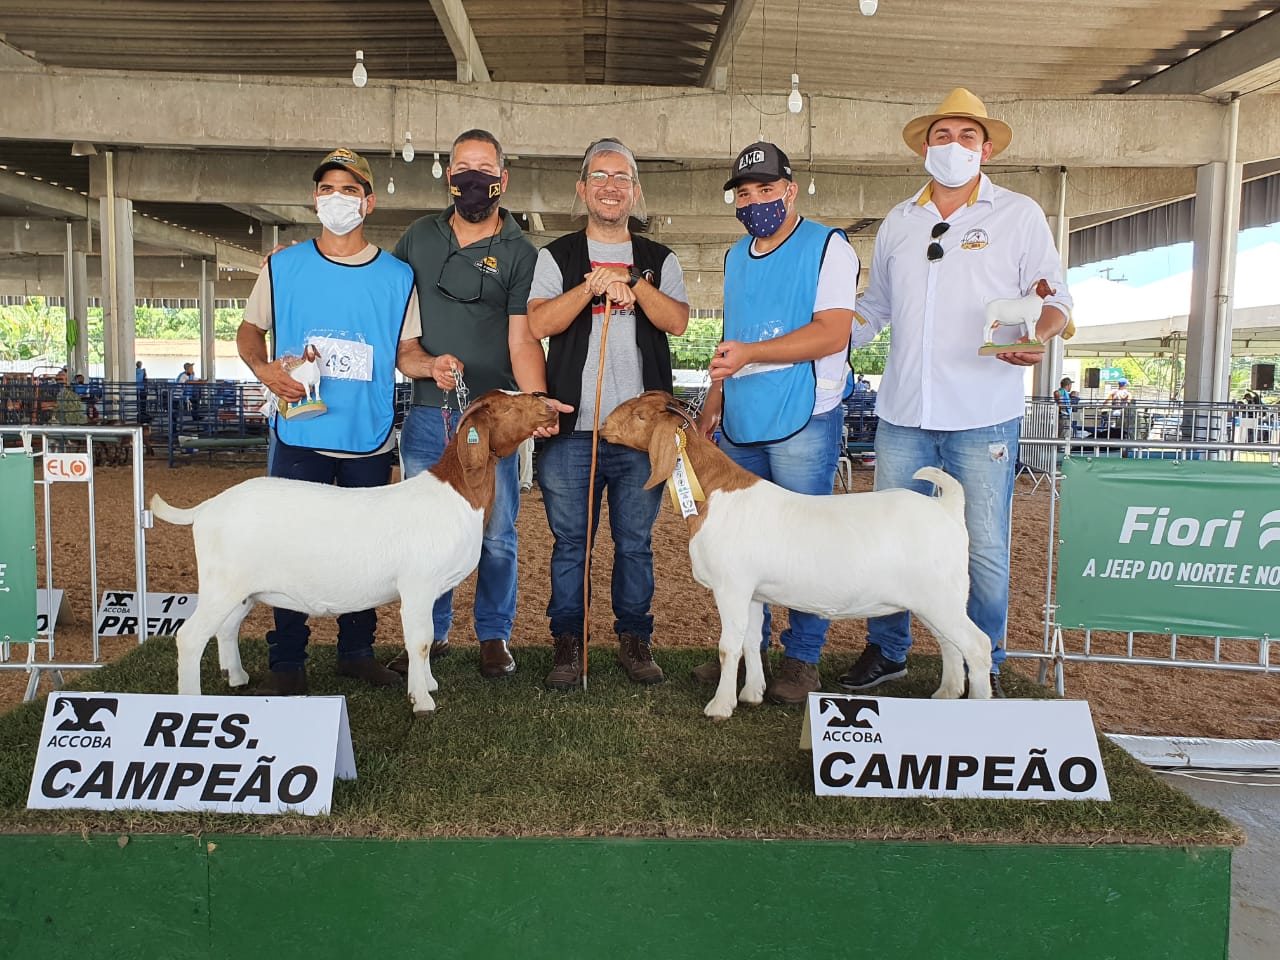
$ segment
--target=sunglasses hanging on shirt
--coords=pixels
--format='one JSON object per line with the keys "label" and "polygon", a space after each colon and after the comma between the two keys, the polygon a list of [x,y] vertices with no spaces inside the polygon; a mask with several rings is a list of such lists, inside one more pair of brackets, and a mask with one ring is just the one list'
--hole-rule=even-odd
{"label": "sunglasses hanging on shirt", "polygon": [[949,229],[951,224],[947,221],[943,221],[938,223],[933,227],[930,235],[932,241],[927,249],[927,260],[931,263],[940,260],[943,256],[945,251],[939,240]]}

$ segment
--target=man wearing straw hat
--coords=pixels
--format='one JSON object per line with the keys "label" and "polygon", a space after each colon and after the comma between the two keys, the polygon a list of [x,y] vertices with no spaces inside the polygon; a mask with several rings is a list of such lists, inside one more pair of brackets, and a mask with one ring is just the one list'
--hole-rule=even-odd
{"label": "man wearing straw hat", "polygon": [[[1043,352],[1018,351],[980,357],[988,301],[1023,297],[1043,278],[1056,292],[1045,298],[1033,337],[1043,343],[1067,330],[1072,301],[1064,285],[1062,264],[1043,213],[1031,199],[995,185],[979,167],[1008,147],[1013,135],[1007,123],[988,116],[984,103],[967,89],[956,88],[933,113],[911,119],[902,132],[908,148],[923,157],[931,181],[887,215],[877,235],[867,292],[859,300],[854,329],[854,346],[866,343],[891,322],[894,336],[877,398],[876,489],[907,487],[929,494],[932,485],[911,479],[920,466],[938,466],[959,480],[965,489],[965,518],[970,540],[970,618],[992,639],[992,696],[1003,696],[999,680],[1008,615],[1010,512],[1025,394],[1024,369],[1041,361]],[[862,691],[906,674],[906,653],[912,642],[909,612],[870,619],[866,650],[838,683],[847,690]]]}
{"label": "man wearing straw hat", "polygon": [[[582,162],[575,209],[586,208],[587,228],[554,240],[539,252],[528,307],[529,324],[536,338],[548,337],[547,389],[578,412],[562,416],[559,435],[548,440],[539,460],[539,481],[554,542],[551,564],[551,596],[547,611],[555,646],[554,666],[544,681],[549,689],[571,689],[581,681],[584,640],[584,576],[603,492],[607,489],[614,550],[611,595],[619,661],[633,683],[654,684],[665,679],[650,650],[654,583],[651,535],[663,489],[644,490],[651,468],[646,454],[597,439],[595,486],[590,490],[593,430],[619,404],[649,389],[673,390],[668,336],[684,333],[690,313],[682,271],[675,255],[667,247],[629,231],[629,217],[645,220],[638,170],[632,152],[614,137],[591,143]],[[588,503],[593,504],[591,538],[587,530]]]}

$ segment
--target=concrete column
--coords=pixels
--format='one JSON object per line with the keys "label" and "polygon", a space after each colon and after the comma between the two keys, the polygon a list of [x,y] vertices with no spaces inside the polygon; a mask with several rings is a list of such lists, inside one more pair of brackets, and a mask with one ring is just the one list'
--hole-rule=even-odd
{"label": "concrete column", "polygon": [[[1058,387],[1062,374],[1065,346],[1061,337],[1056,337],[1049,342],[1044,359],[1034,368],[1033,385],[1033,395],[1039,397],[1051,396]],[[1047,218],[1050,228],[1054,233],[1063,264],[1063,272],[1065,277],[1069,252],[1068,218],[1064,216],[1052,216]]]}
{"label": "concrete column", "polygon": [[104,320],[104,363],[106,379],[114,381],[132,381],[134,377],[135,301],[133,230],[132,202],[127,199],[113,199],[108,195],[100,200],[102,235],[103,240],[101,253]]}
{"label": "concrete column", "polygon": [[261,235],[261,249],[264,256],[270,254],[273,249],[280,244],[280,228],[278,224],[271,224],[269,225],[261,225],[260,233]]}
{"label": "concrete column", "polygon": [[66,225],[67,252],[64,256],[66,323],[74,326],[77,341],[68,358],[69,371],[73,377],[78,373],[88,375],[88,336],[87,313],[88,290],[87,267],[87,253],[74,251],[73,226],[69,221]]}
{"label": "concrete column", "polygon": [[199,374],[201,378],[210,381],[216,379],[215,328],[214,303],[214,282],[216,278],[216,265],[211,269],[208,261],[201,259],[201,270],[199,295],[201,356]]}
{"label": "concrete column", "polygon": [[1235,223],[1234,209],[1238,209],[1242,166],[1234,163],[1230,172],[1226,163],[1211,163],[1198,168],[1193,228],[1193,273],[1187,337],[1184,397],[1187,401],[1226,401],[1229,393],[1230,349],[1215,361],[1216,344],[1222,336],[1229,345],[1233,288],[1234,245],[1238,239],[1233,226],[1229,237],[1223,225]]}

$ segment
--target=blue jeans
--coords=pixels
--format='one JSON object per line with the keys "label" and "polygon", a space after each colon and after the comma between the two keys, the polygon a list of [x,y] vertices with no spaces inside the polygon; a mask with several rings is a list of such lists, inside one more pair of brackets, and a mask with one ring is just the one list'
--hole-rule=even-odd
{"label": "blue jeans", "polygon": [[[937,431],[897,426],[880,420],[875,441],[876,462],[875,489],[907,488],[928,494],[934,489],[932,483],[912,480],[912,474],[922,466],[937,466],[961,482],[965,496],[965,521],[970,543],[968,616],[992,641],[992,671],[997,673],[1006,656],[1004,646],[1007,625],[1009,592],[1010,516],[1019,445],[1020,417],[993,426],[956,431]],[[869,619],[868,637],[890,661],[903,662],[912,643],[908,611]]]}
{"label": "blue jeans", "polygon": [[[843,421],[843,406],[839,405],[831,410],[813,417],[800,432],[783,441],[755,446],[737,446],[722,436],[720,448],[737,464],[752,473],[791,491],[804,494],[831,495],[839,456]],[[818,663],[830,620],[803,611],[789,610],[790,625],[779,637],[786,656],[807,663]],[[761,650],[768,649],[771,632],[771,612],[767,603],[764,607]]]}
{"label": "blue jeans", "polygon": [[[474,604],[474,626],[478,640],[510,640],[517,606],[517,539],[516,522],[519,506],[518,456],[514,453],[497,462],[494,502],[484,530],[479,563]],[[415,404],[406,415],[400,439],[401,462],[406,479],[425,472],[438,462],[447,444],[442,408]],[[436,599],[433,609],[434,637],[437,642],[448,637],[453,619],[453,590]],[[458,416],[455,412],[450,421],[451,429],[456,429]]]}
{"label": "blue jeans", "polygon": [[[602,496],[607,488],[610,526],[615,549],[611,588],[615,632],[633,634],[647,640],[652,636],[653,618],[650,611],[654,590],[654,580],[651,536],[664,488],[643,489],[651,471],[647,454],[601,440],[598,444],[591,537],[593,543],[598,529]],[[590,431],[577,431],[548,439],[538,459],[538,475],[549,525],[554,538],[551,565],[551,596],[547,610],[552,634],[582,635],[584,611],[584,578],[587,550],[586,518],[592,439]]]}
{"label": "blue jeans", "polygon": [[[268,472],[270,476],[356,488],[384,486],[391,482],[392,452],[357,458],[339,458],[327,456],[309,448],[288,445],[275,439],[274,434],[269,447],[270,457]],[[267,633],[270,670],[284,672],[302,670],[307,659],[306,648],[310,633],[306,614],[278,607],[273,609],[275,629]],[[337,656],[339,660],[354,660],[373,656],[372,648],[377,622],[376,612],[372,609],[338,615]]]}

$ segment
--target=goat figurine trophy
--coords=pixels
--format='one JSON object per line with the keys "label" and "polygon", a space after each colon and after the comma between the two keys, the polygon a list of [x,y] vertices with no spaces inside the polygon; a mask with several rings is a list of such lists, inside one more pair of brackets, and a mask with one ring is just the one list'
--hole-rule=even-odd
{"label": "goat figurine trophy", "polygon": [[[1056,292],[1045,279],[1040,279],[1027,296],[1015,299],[996,299],[987,303],[983,343],[978,352],[982,356],[991,356],[1007,353],[1044,353],[1046,344],[1034,339],[1036,325],[1042,310],[1044,299]],[[996,339],[1008,336],[1001,333],[1001,329],[1014,331],[1014,339]]]}
{"label": "goat figurine trophy", "polygon": [[289,420],[300,421],[308,420],[327,413],[328,407],[322,400],[320,394],[321,370],[321,356],[315,345],[307,344],[301,357],[287,358],[283,361],[284,369],[293,379],[302,384],[306,392],[302,400],[287,403],[279,410],[279,415]]}

